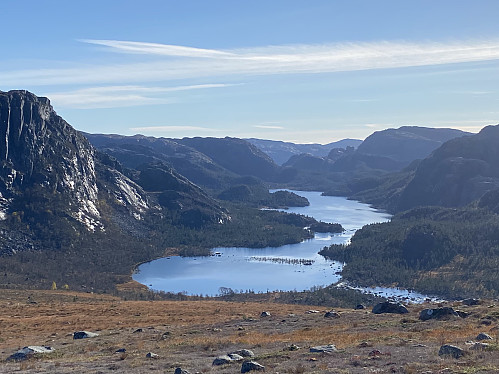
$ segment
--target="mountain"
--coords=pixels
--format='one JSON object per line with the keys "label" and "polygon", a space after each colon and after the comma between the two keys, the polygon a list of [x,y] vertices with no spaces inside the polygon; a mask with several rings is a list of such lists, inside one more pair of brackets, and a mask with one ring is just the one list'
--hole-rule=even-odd
{"label": "mountain", "polygon": [[247,141],[255,145],[262,151],[271,157],[278,165],[282,165],[288,161],[293,156],[303,154],[308,154],[317,157],[324,157],[334,148],[345,148],[350,147],[357,148],[363,141],[356,139],[344,139],[336,142],[332,142],[324,145],[320,144],[297,144],[289,142],[278,141],[249,138]]}
{"label": "mountain", "polygon": [[233,179],[238,178],[237,174],[230,171],[218,164],[205,154],[191,147],[181,144],[174,139],[148,137],[141,135],[130,136],[97,134],[91,134],[85,133],[85,135],[97,149],[114,157],[127,168],[134,169],[140,165],[161,162],[169,165],[182,175],[194,183],[207,189],[220,190],[228,187]]}
{"label": "mountain", "polygon": [[430,155],[431,152],[448,140],[470,134],[459,130],[443,128],[431,128],[412,126],[404,126],[397,129],[389,129],[375,132],[364,140],[364,142],[356,149],[359,154],[387,157],[401,164],[400,169],[416,159],[422,159]]}
{"label": "mountain", "polygon": [[[2,239],[0,252],[21,250],[48,246],[43,240],[67,234],[68,240],[74,233],[97,232],[106,232],[110,226],[118,225],[131,233],[143,232],[144,218],[149,215],[175,213],[179,223],[197,225],[194,215],[202,221],[208,216],[214,221],[227,220],[227,215],[215,202],[189,181],[164,166],[137,171],[134,175],[125,176],[122,171],[121,165],[110,157],[97,151],[82,134],[75,130],[54,111],[49,100],[26,91],[0,92],[0,194]],[[160,176],[165,183],[160,187],[147,182]],[[164,195],[167,191],[169,198],[165,203]]]}
{"label": "mountain", "polygon": [[448,141],[420,163],[412,179],[401,193],[398,205],[398,210],[403,210],[418,206],[429,205],[435,205],[447,207],[457,207],[466,205],[482,196],[489,191],[499,188],[499,138],[499,125],[497,126],[487,126],[475,135],[458,138]]}

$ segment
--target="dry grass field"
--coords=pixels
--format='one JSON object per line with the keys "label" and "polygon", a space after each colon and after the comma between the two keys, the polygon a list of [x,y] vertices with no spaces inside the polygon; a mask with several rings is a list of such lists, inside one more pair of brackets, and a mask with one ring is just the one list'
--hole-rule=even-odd
{"label": "dry grass field", "polygon": [[[64,291],[39,291],[0,290],[0,373],[173,373],[178,366],[192,373],[240,373],[241,361],[219,366],[211,365],[215,357],[243,348],[252,350],[256,356],[254,360],[265,366],[268,373],[499,373],[499,354],[498,337],[499,303],[485,301],[479,306],[465,306],[458,303],[448,305],[472,314],[466,318],[455,317],[442,321],[432,320],[423,322],[418,319],[419,311],[430,305],[409,305],[410,314],[400,315],[393,314],[373,315],[370,310],[337,309],[340,318],[324,318],[325,307],[248,302],[200,301],[126,301],[112,296]],[[18,362],[6,362],[7,358],[18,349],[30,345],[52,346],[56,352]],[[457,345],[468,353],[459,359],[438,357],[439,347],[445,343]],[[494,337],[487,349],[482,351],[471,351],[469,342],[474,340],[481,331]],[[310,353],[310,346],[333,344],[339,349],[334,353]],[[80,330],[95,332],[100,336],[73,341],[73,332]],[[262,311],[270,311],[271,317],[259,317]],[[148,351],[157,354],[158,358],[146,358]],[[294,350],[288,348],[293,344],[301,348]],[[122,347],[126,352],[115,352]]]}

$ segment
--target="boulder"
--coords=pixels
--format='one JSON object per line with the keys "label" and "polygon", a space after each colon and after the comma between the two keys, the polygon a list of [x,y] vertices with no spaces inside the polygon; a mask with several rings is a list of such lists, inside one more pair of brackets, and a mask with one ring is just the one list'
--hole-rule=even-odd
{"label": "boulder", "polygon": [[262,313],[261,311],[260,317],[270,317],[271,315],[271,313],[267,311],[263,311]]}
{"label": "boulder", "polygon": [[326,345],[311,347],[310,350],[311,353],[328,353],[337,352],[337,348],[332,344],[328,344],[330,345]]}
{"label": "boulder", "polygon": [[7,358],[6,361],[23,361],[28,359],[35,355],[52,353],[56,350],[51,347],[47,346],[27,346],[19,350]]}
{"label": "boulder", "polygon": [[365,309],[365,306],[363,304],[360,304],[356,305],[354,309],[357,310],[361,310]]}
{"label": "boulder", "polygon": [[80,339],[91,338],[99,336],[99,335],[100,334],[87,331],[78,331],[73,333],[73,339]]}
{"label": "boulder", "polygon": [[460,348],[456,346],[445,344],[447,345],[443,345],[440,347],[438,355],[441,356],[452,356],[452,357],[457,359],[463,356],[464,355],[464,351]]}
{"label": "boulder", "polygon": [[159,357],[159,355],[152,352],[148,352],[146,355],[146,358],[158,359]]}
{"label": "boulder", "polygon": [[449,307],[441,307],[443,308],[425,309],[420,312],[419,319],[423,321],[424,321],[432,319],[438,319],[447,318],[453,316],[459,316],[459,315],[453,308]]}
{"label": "boulder", "polygon": [[326,318],[340,318],[340,314],[337,312],[333,310],[326,312],[324,316]]}
{"label": "boulder", "polygon": [[231,363],[233,361],[229,355],[224,355],[216,357],[212,363],[213,366],[217,366]]}
{"label": "boulder", "polygon": [[190,374],[190,372],[179,367],[178,366],[175,370],[174,374]]}
{"label": "boulder", "polygon": [[403,305],[399,303],[392,302],[386,301],[388,302],[383,302],[379,303],[373,307],[372,312],[372,313],[377,314],[389,313],[402,314],[408,313],[408,312],[407,308]]}
{"label": "boulder", "polygon": [[252,371],[265,371],[265,367],[262,365],[254,361],[244,361],[241,368],[241,373],[246,373]]}
{"label": "boulder", "polygon": [[485,333],[482,332],[477,335],[476,340],[480,341],[485,340],[493,340],[493,338],[489,335]]}
{"label": "boulder", "polygon": [[246,349],[241,349],[230,353],[229,355],[231,354],[235,354],[239,355],[243,357],[254,357],[255,355],[253,351]]}

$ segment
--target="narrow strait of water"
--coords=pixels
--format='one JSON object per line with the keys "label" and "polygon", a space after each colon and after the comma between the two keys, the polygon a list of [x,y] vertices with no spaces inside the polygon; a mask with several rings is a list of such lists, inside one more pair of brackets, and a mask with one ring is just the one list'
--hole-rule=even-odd
{"label": "narrow strait of water", "polygon": [[[213,255],[208,257],[182,257],[176,256],[159,259],[140,265],[132,278],[154,290],[195,295],[217,296],[223,288],[239,292],[251,290],[255,292],[307,290],[315,286],[326,286],[339,281],[342,264],[338,262],[327,260],[317,253],[324,247],[334,243],[338,244],[347,243],[356,230],[367,224],[388,221],[391,216],[384,212],[376,210],[367,205],[341,197],[321,196],[321,192],[293,191],[311,201],[309,206],[289,208],[287,212],[303,214],[325,222],[340,223],[346,231],[340,234],[316,234],[314,238],[295,244],[257,249],[226,247],[212,249]],[[384,296],[406,297],[413,301],[422,301],[426,296],[403,290],[383,288],[362,290]]]}

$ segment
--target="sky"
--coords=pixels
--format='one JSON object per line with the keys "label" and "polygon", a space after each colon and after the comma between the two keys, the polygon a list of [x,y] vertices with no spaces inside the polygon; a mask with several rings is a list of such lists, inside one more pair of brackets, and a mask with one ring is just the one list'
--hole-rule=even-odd
{"label": "sky", "polygon": [[139,134],[176,138],[197,136],[255,138],[322,144],[346,138],[363,139],[375,131],[403,126],[449,127],[477,133],[485,125],[499,124],[499,1],[495,0],[347,0],[153,0],[129,1],[3,0],[0,5],[3,35],[0,39],[0,90],[24,89],[49,98],[56,112],[78,130],[93,133]]}

